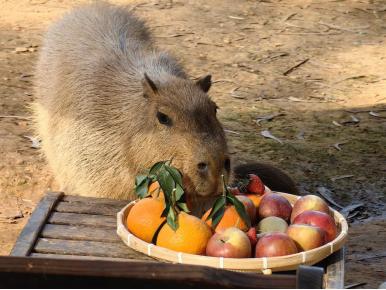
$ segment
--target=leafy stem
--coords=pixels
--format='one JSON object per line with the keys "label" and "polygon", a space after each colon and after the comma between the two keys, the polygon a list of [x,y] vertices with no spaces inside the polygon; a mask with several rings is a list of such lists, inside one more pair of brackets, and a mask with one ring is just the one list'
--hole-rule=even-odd
{"label": "leafy stem", "polygon": [[251,224],[250,218],[246,211],[244,204],[238,200],[235,196],[230,193],[226,184],[224,175],[222,175],[223,190],[222,195],[218,197],[215,201],[211,210],[206,220],[212,220],[212,228],[215,229],[222,218],[224,214],[227,207],[230,206],[234,206],[237,212],[241,218],[249,228]]}

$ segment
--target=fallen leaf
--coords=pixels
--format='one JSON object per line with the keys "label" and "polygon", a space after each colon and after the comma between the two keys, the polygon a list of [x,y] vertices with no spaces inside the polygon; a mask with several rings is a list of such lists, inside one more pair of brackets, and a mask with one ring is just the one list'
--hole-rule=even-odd
{"label": "fallen leaf", "polygon": [[334,201],[332,197],[332,192],[328,189],[325,187],[321,186],[317,188],[317,192],[323,197],[331,204],[337,207],[338,208],[342,209],[344,207]]}
{"label": "fallen leaf", "polygon": [[26,52],[28,51],[28,47],[16,47],[14,51],[15,53],[19,53]]}
{"label": "fallen leaf", "polygon": [[340,151],[343,149],[339,146],[347,143],[348,143],[348,141],[344,141],[342,142],[338,142],[333,145],[333,147],[339,151]]}
{"label": "fallen leaf", "polygon": [[331,181],[335,182],[337,180],[341,179],[354,177],[354,175],[339,175],[341,176],[336,176],[331,178],[330,177]]}
{"label": "fallen leaf", "polygon": [[30,140],[32,143],[30,147],[35,149],[39,149],[41,147],[40,140],[38,138],[31,136],[24,135],[26,136],[22,136]]}
{"label": "fallen leaf", "polygon": [[371,111],[370,110],[369,115],[380,118],[386,118],[386,116],[383,116],[375,112]]}
{"label": "fallen leaf", "polygon": [[354,115],[350,115],[351,120],[343,121],[342,124],[356,124],[360,122],[360,120],[356,117]]}
{"label": "fallen leaf", "polygon": [[336,126],[342,127],[342,125],[336,121],[332,121],[332,123]]}
{"label": "fallen leaf", "polygon": [[261,126],[260,122],[265,121],[270,121],[274,119],[276,117],[284,115],[283,113],[275,113],[270,115],[257,117],[255,121],[257,125]]}
{"label": "fallen leaf", "polygon": [[362,203],[357,203],[359,204],[355,204],[347,206],[341,209],[341,211],[340,211],[343,216],[347,218],[351,212],[352,212],[359,208],[364,206],[364,204]]}
{"label": "fallen leaf", "polygon": [[270,131],[266,130],[262,130],[264,131],[261,131],[261,135],[266,138],[269,138],[274,140],[281,144],[283,144],[283,141],[276,137],[271,134]]}

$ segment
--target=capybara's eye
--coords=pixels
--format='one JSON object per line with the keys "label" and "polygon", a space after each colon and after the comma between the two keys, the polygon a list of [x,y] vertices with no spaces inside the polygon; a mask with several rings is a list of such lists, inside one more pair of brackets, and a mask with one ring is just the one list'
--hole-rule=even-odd
{"label": "capybara's eye", "polygon": [[171,126],[172,124],[172,122],[170,118],[166,114],[159,112],[157,112],[157,118],[159,122],[160,123],[164,125]]}

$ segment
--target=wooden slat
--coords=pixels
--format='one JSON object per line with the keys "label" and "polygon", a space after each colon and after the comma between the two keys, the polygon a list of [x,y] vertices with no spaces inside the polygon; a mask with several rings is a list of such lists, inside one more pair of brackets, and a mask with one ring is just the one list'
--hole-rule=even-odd
{"label": "wooden slat", "polygon": [[39,258],[60,259],[81,260],[102,261],[120,261],[129,262],[142,261],[144,260],[132,259],[117,258],[107,257],[99,257],[91,256],[71,255],[64,255],[54,254],[34,253],[34,252],[29,255],[31,257]]}
{"label": "wooden slat", "polygon": [[46,224],[41,232],[40,237],[47,238],[57,239],[72,240],[97,241],[104,242],[108,242],[121,243],[121,241],[117,234],[115,228],[99,228],[87,226],[82,226],[60,225]]}
{"label": "wooden slat", "polygon": [[50,214],[52,210],[63,195],[63,193],[59,192],[52,192],[46,194],[38,204],[31,216],[27,224],[22,231],[17,240],[10,254],[12,256],[27,256],[31,251],[41,230]]}
{"label": "wooden slat", "polygon": [[98,227],[104,228],[105,227],[112,228],[116,229],[116,217],[112,216],[96,215],[84,214],[68,213],[54,212],[47,221],[52,224],[65,225],[82,225]]}
{"label": "wooden slat", "polygon": [[[80,260],[55,259],[16,257],[0,257],[0,275],[2,285],[13,286],[31,287],[31,281],[35,287],[43,285],[50,288],[69,286],[76,286],[69,282],[75,280],[77,286],[106,285],[106,280],[116,287],[127,288],[132,287],[137,288],[150,287],[165,287],[172,288],[176,287],[238,288],[294,288],[296,284],[296,275],[264,275],[253,273],[234,272],[207,267],[166,263],[144,261],[140,262],[94,261]],[[61,280],[64,284],[56,284]]]}
{"label": "wooden slat", "polygon": [[127,259],[154,260],[146,255],[136,252],[126,246],[122,243],[99,242],[93,241],[71,241],[67,240],[55,239],[39,238],[34,249],[34,252],[39,253],[55,254],[64,255],[74,255],[89,256],[104,257],[123,258]]}
{"label": "wooden slat", "polygon": [[86,204],[83,202],[61,202],[54,208],[58,212],[75,213],[86,214],[101,215],[112,216],[116,216],[116,213],[120,211],[122,208],[120,204],[116,205],[108,204],[94,205],[96,204]]}
{"label": "wooden slat", "polygon": [[332,289],[330,288],[339,289],[343,289],[344,287],[344,277],[345,273],[344,264],[344,247],[326,259],[327,266],[325,278],[325,284],[327,289]]}
{"label": "wooden slat", "polygon": [[122,208],[127,205],[130,201],[128,200],[122,200],[112,199],[102,198],[88,197],[69,195],[65,195],[62,200],[66,202],[75,202],[88,204],[103,205],[112,205],[117,206]]}

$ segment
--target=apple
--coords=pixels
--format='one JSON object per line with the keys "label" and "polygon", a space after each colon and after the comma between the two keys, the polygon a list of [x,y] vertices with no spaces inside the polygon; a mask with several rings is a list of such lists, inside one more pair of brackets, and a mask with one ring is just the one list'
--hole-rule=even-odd
{"label": "apple", "polygon": [[292,238],[300,251],[304,251],[313,249],[322,246],[325,242],[325,232],[321,229],[317,227],[309,225],[297,224],[293,224],[288,227],[286,232],[290,238]]}
{"label": "apple", "polygon": [[209,240],[206,249],[206,255],[209,256],[229,258],[247,258],[251,257],[251,244],[249,239],[246,233],[235,227],[231,227],[226,229],[220,233],[215,233]]}
{"label": "apple", "polygon": [[252,225],[256,220],[256,208],[252,200],[246,196],[242,195],[236,195],[236,198],[243,203],[244,206],[250,218]]}
{"label": "apple", "polygon": [[263,218],[271,216],[276,216],[288,221],[291,215],[292,207],[289,201],[285,198],[277,194],[272,193],[270,194],[265,194],[261,201],[259,206],[258,211],[260,217]]}
{"label": "apple", "polygon": [[296,217],[296,216],[307,210],[312,210],[324,212],[327,214],[331,214],[329,208],[327,204],[324,200],[319,197],[315,195],[305,195],[296,201],[293,207],[293,208],[291,216],[291,224]]}
{"label": "apple", "polygon": [[264,194],[265,188],[264,184],[258,176],[254,174],[249,174],[249,182],[247,186],[247,191],[250,193],[257,194],[261,195]]}
{"label": "apple", "polygon": [[252,248],[256,245],[258,240],[257,235],[257,231],[255,227],[252,227],[248,230],[247,235],[250,241]]}
{"label": "apple", "polygon": [[264,194],[268,194],[272,193],[272,192],[269,187],[265,186]]}
{"label": "apple", "polygon": [[255,258],[266,257],[271,257],[288,255],[297,253],[298,251],[296,245],[292,239],[288,235],[284,233],[270,233],[265,235],[259,239],[255,249]]}
{"label": "apple", "polygon": [[327,242],[334,240],[337,234],[337,227],[333,218],[329,215],[323,212],[316,211],[312,210],[307,210],[296,216],[295,220],[294,218],[293,224],[306,224],[318,227],[325,231],[326,235],[325,237]]}
{"label": "apple", "polygon": [[287,222],[283,219],[275,216],[271,216],[265,218],[261,220],[257,226],[257,229],[259,233],[263,233],[280,232],[285,233],[288,227],[288,226]]}

